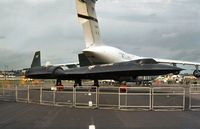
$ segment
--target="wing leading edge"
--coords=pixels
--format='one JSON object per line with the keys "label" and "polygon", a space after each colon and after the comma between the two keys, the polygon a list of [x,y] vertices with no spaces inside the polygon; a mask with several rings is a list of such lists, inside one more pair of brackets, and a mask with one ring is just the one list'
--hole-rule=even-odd
{"label": "wing leading edge", "polygon": [[196,62],[180,61],[181,60],[172,60],[164,59],[154,58],[154,60],[155,60],[159,63],[164,63],[173,64],[177,64],[188,65],[192,65],[196,67],[200,66],[200,63]]}

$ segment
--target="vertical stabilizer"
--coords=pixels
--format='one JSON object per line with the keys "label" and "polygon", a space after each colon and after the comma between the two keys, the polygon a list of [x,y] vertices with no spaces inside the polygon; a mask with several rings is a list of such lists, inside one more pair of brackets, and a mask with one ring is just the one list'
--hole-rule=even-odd
{"label": "vertical stabilizer", "polygon": [[41,66],[41,62],[40,51],[36,51],[38,52],[35,52],[35,54],[33,58],[32,65],[31,63],[31,68],[36,67],[37,67]]}
{"label": "vertical stabilizer", "polygon": [[86,55],[82,53],[78,55],[80,67],[87,66],[88,66],[92,65],[91,61],[86,57],[88,56],[84,56]]}
{"label": "vertical stabilizer", "polygon": [[96,18],[95,4],[97,0],[76,0],[77,9],[77,13],[79,20],[82,25],[84,33],[85,40],[86,44],[86,48],[97,45],[101,45],[101,39],[99,27],[97,17]]}

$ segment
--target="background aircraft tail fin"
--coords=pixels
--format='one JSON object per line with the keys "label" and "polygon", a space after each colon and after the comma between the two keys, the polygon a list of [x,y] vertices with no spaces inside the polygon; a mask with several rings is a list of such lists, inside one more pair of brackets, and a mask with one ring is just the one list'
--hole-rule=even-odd
{"label": "background aircraft tail fin", "polygon": [[97,0],[76,0],[77,9],[77,13],[79,20],[82,25],[85,39],[86,44],[86,48],[88,48],[92,46],[99,45],[102,43],[100,33],[97,17],[96,18],[95,4]]}
{"label": "background aircraft tail fin", "polygon": [[40,51],[36,51],[38,52],[35,52],[35,54],[33,58],[32,65],[31,63],[31,68],[41,66],[41,60]]}

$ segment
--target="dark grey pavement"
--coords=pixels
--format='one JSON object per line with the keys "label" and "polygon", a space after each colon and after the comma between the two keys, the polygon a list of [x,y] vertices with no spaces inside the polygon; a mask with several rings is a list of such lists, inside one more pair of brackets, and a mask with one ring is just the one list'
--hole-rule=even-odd
{"label": "dark grey pavement", "polygon": [[90,124],[95,124],[97,129],[200,129],[200,112],[185,111],[185,112],[180,111],[174,112],[164,112],[147,111],[149,112],[143,111],[125,111],[111,110],[89,109],[79,109],[64,107],[57,107],[40,105],[23,103],[8,102],[0,101],[0,128],[3,129],[88,129]]}

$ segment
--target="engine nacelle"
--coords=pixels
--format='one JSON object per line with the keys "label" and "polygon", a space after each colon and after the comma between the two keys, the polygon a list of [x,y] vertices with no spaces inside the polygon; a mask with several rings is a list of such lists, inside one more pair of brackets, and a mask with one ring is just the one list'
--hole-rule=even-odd
{"label": "engine nacelle", "polygon": [[63,71],[63,70],[62,68],[58,66],[53,66],[45,67],[41,66],[43,67],[35,67],[28,70],[25,75],[26,77],[36,79],[56,79],[59,73]]}
{"label": "engine nacelle", "polygon": [[194,76],[198,78],[200,78],[200,70],[195,70],[193,73]]}

